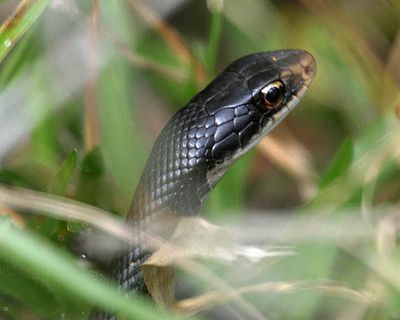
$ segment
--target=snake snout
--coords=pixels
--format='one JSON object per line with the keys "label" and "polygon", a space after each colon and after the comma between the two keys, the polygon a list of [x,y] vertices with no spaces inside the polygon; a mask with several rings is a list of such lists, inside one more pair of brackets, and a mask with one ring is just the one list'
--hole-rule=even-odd
{"label": "snake snout", "polygon": [[300,64],[303,68],[301,75],[302,79],[308,87],[314,78],[316,73],[316,62],[313,56],[309,53],[305,51],[298,51],[301,53],[298,55],[298,59]]}

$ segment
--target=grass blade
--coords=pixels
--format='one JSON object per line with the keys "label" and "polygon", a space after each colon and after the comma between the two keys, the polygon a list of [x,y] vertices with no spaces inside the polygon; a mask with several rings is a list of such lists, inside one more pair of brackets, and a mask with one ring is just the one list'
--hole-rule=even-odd
{"label": "grass blade", "polygon": [[127,315],[129,319],[173,319],[172,317],[155,310],[139,298],[129,299],[115,289],[110,285],[98,279],[87,271],[79,267],[71,256],[62,250],[56,247],[46,240],[35,234],[25,231],[20,230],[13,226],[10,220],[3,217],[0,221],[0,259],[20,270],[31,275],[57,290],[65,296],[69,295],[81,299],[89,305],[93,304],[101,306],[111,311],[117,310]]}
{"label": "grass blade", "polygon": [[31,26],[39,17],[47,7],[51,0],[23,0],[16,9],[12,16],[7,20],[0,26],[0,62],[5,58],[12,48],[25,33],[29,30]]}

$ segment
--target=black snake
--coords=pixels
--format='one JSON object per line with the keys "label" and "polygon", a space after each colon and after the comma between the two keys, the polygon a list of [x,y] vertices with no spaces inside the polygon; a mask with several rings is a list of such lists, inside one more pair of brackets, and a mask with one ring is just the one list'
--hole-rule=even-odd
{"label": "black snake", "polygon": [[[177,216],[192,216],[198,213],[205,198],[235,160],[256,144],[272,130],[298,103],[314,78],[317,64],[311,54],[298,50],[281,50],[251,54],[234,61],[204,89],[170,119],[157,138],[133,199],[127,220],[138,230],[148,230],[160,221],[168,221],[168,217]],[[124,251],[115,258],[112,264],[112,276],[119,286],[131,292],[147,292],[140,266],[151,255],[141,232],[137,232],[137,246]],[[113,315],[96,310],[90,316],[91,320],[116,319]]]}

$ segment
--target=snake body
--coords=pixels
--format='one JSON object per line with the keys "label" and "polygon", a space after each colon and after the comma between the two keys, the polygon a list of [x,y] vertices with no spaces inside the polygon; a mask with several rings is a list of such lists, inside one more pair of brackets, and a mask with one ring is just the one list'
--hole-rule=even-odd
{"label": "snake body", "polygon": [[[133,199],[127,220],[138,230],[146,231],[158,224],[164,226],[162,235],[168,237],[174,226],[166,227],[168,218],[174,216],[192,216],[198,213],[205,198],[234,161],[257,143],[281,121],[297,104],[314,78],[316,67],[315,60],[308,52],[297,50],[280,50],[250,54],[237,60],[230,65],[168,121],[156,140]],[[112,264],[112,276],[121,287],[131,292],[147,292],[140,266],[148,257],[151,251],[147,245],[142,232],[136,232],[136,241],[138,245],[120,253]],[[91,320],[116,319],[112,315],[97,311],[91,314]]]}

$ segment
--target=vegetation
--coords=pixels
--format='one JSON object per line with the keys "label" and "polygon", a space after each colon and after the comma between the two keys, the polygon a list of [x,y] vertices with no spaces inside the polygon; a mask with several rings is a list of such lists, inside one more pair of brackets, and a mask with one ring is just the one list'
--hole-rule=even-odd
{"label": "vegetation", "polygon": [[[246,2],[235,0],[148,2],[142,0],[100,1],[0,0],[0,319],[86,319],[93,304],[133,319],[179,319],[170,311],[161,311],[145,299],[124,296],[99,272],[116,244],[113,237],[127,242],[130,236],[122,221],[153,142],[166,120],[231,61],[247,53],[284,48],[306,49],[315,56],[318,66],[317,77],[299,107],[253,151],[238,161],[213,192],[206,204],[203,216],[219,225],[229,225],[218,230],[218,237],[207,227],[201,237],[208,252],[178,264],[180,277],[196,289],[198,297],[178,302],[176,308],[186,312],[202,310],[216,304],[228,319],[238,314],[247,319],[395,319],[400,317],[399,235],[400,165],[400,4],[395,1],[280,1],[254,0]],[[213,317],[212,312],[195,315],[205,319]]]}

